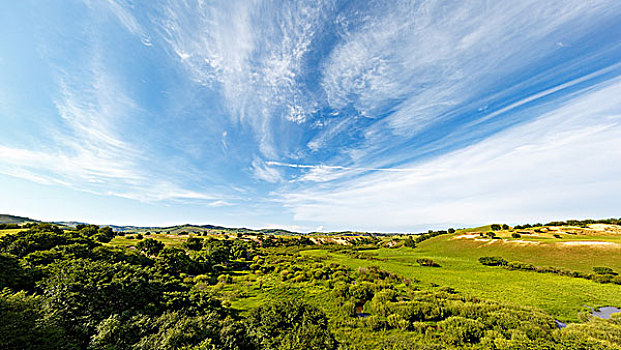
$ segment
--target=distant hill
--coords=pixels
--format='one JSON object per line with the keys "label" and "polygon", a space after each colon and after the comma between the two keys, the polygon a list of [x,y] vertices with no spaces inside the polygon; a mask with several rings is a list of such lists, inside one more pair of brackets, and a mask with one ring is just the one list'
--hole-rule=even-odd
{"label": "distant hill", "polygon": [[70,221],[56,221],[52,223],[57,225],[71,227],[75,228],[78,225],[82,224],[83,225],[87,225],[89,224],[84,222]]}
{"label": "distant hill", "polygon": [[20,224],[28,222],[40,222],[37,220],[31,219],[31,218],[12,215],[6,214],[0,214],[0,223],[5,224]]}

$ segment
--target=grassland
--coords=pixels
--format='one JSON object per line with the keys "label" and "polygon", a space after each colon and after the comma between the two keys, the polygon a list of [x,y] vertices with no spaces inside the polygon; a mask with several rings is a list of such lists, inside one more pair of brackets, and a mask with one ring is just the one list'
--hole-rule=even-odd
{"label": "grassland", "polygon": [[8,229],[0,230],[0,236],[8,234],[18,233],[19,232],[24,230],[20,228],[21,229]]}
{"label": "grassland", "polygon": [[[345,254],[324,249],[305,249],[301,254],[320,258],[354,268],[374,265],[413,280],[419,281],[427,287],[434,288],[449,286],[458,291],[494,300],[541,308],[565,323],[578,321],[578,313],[587,307],[614,306],[621,307],[621,286],[612,284],[602,284],[583,279],[524,271],[516,271],[481,265],[477,259],[482,256],[500,256],[510,261],[519,261],[541,266],[550,266],[584,272],[591,272],[594,266],[607,266],[621,273],[621,229],[599,228],[595,229],[539,227],[522,230],[508,230],[495,232],[500,239],[490,239],[485,235],[490,229],[490,225],[476,228],[459,230],[454,234],[441,235],[418,244],[416,248],[385,248],[401,240],[399,236],[380,237],[380,244],[383,248],[360,251],[366,258],[357,258],[350,254]],[[241,282],[234,287],[223,287],[232,306],[240,310],[247,310],[274,296],[297,294],[319,298],[322,292],[289,290],[277,281],[264,278],[262,289],[255,288],[257,276],[242,274],[234,277]],[[142,236],[156,239],[168,246],[178,246],[190,237],[225,239],[235,237],[239,234],[246,239],[256,237],[233,231],[222,232],[215,230],[196,233],[175,232],[169,230]],[[113,246],[128,247],[137,245],[136,233],[130,233],[123,236],[117,236],[108,244]],[[311,236],[315,242],[345,244],[361,237],[326,236]],[[429,258],[438,263],[441,267],[423,267],[415,261],[421,258]],[[300,236],[287,234],[274,236],[291,240]],[[21,231],[16,230],[0,230],[0,235]],[[243,288],[245,279],[248,283],[249,288]],[[520,237],[511,237],[515,233],[520,232]]]}
{"label": "grassland", "polygon": [[[371,255],[372,260],[354,258],[350,256],[321,250],[310,250],[302,253],[323,258],[350,267],[369,266],[374,265],[414,280],[418,280],[425,284],[451,287],[459,291],[495,300],[524,305],[529,305],[541,308],[563,321],[578,321],[578,313],[586,306],[621,306],[621,285],[601,284],[586,280],[562,276],[523,271],[515,271],[481,265],[478,261],[479,257],[492,255],[504,257],[509,260],[525,261],[540,265],[561,267],[590,272],[593,266],[608,266],[621,271],[621,248],[604,246],[583,245],[567,246],[559,239],[541,237],[535,239],[548,240],[544,243],[524,243],[503,239],[487,240],[459,239],[456,234],[436,237],[423,242],[415,248],[378,249],[364,252]],[[442,267],[422,267],[415,261],[420,258],[431,258]],[[615,236],[606,236],[607,241],[616,240]]]}

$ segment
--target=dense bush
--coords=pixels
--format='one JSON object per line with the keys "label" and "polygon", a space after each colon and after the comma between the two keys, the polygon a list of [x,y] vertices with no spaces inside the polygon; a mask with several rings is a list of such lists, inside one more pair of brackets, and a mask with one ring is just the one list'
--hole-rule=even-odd
{"label": "dense bush", "polygon": [[326,350],[335,349],[339,346],[333,335],[328,329],[328,319],[325,314],[318,309],[297,301],[284,301],[270,304],[260,307],[252,311],[248,318],[249,335],[261,349],[286,350],[308,349],[313,350]]}
{"label": "dense bush", "polygon": [[481,264],[489,266],[505,266],[509,263],[506,260],[501,257],[481,257],[478,259]]}

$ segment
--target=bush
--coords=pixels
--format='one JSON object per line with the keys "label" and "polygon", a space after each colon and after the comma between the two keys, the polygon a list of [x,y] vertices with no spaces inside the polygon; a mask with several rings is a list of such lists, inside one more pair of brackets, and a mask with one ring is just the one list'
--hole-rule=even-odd
{"label": "bush", "polygon": [[452,316],[443,321],[439,322],[438,325],[440,329],[444,330],[446,339],[450,342],[455,344],[466,343],[477,343],[483,335],[485,327],[481,322],[457,316]]}
{"label": "bush", "polygon": [[602,275],[616,275],[618,274],[614,272],[612,268],[606,267],[593,267],[593,271],[597,274]]}
{"label": "bush", "polygon": [[507,265],[507,267],[511,269],[528,270],[535,270],[535,266],[531,264],[527,263],[519,262],[515,261],[517,262],[509,262]]}
{"label": "bush", "polygon": [[338,344],[333,335],[328,329],[328,318],[323,312],[316,308],[297,300],[292,300],[267,304],[251,311],[248,317],[248,333],[260,349],[288,349],[333,350],[337,349]]}
{"label": "bush", "polygon": [[440,265],[429,258],[421,258],[416,260],[421,266],[436,267],[440,267]]}
{"label": "bush", "polygon": [[500,257],[479,257],[479,262],[484,265],[491,266],[506,266],[508,263],[504,258]]}
{"label": "bush", "polygon": [[522,236],[518,233],[512,233],[511,236],[513,238],[519,238]]}
{"label": "bush", "polygon": [[414,248],[416,247],[416,243],[414,239],[410,236],[408,236],[404,241],[404,246],[407,247]]}
{"label": "bush", "polygon": [[136,246],[136,248],[140,251],[145,253],[149,255],[154,255],[154,256],[158,255],[160,251],[164,248],[164,243],[161,242],[157,240],[151,238],[147,238],[139,242]]}

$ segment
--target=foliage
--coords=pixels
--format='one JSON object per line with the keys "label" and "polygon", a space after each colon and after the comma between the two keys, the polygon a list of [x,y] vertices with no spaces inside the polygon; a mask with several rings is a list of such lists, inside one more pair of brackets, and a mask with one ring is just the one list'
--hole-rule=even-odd
{"label": "foliage", "polygon": [[161,242],[157,240],[151,238],[147,238],[147,239],[142,240],[136,245],[136,249],[149,255],[156,256],[159,254],[162,249],[164,249],[164,244]]}
{"label": "foliage", "polygon": [[479,262],[484,265],[491,266],[505,266],[509,263],[506,260],[501,257],[479,257]]}
{"label": "foliage", "polygon": [[328,319],[325,314],[316,308],[297,301],[284,301],[266,305],[253,310],[248,317],[249,335],[262,349],[280,349],[284,350],[307,349],[323,350],[336,349],[338,345],[334,337],[328,329]]}

